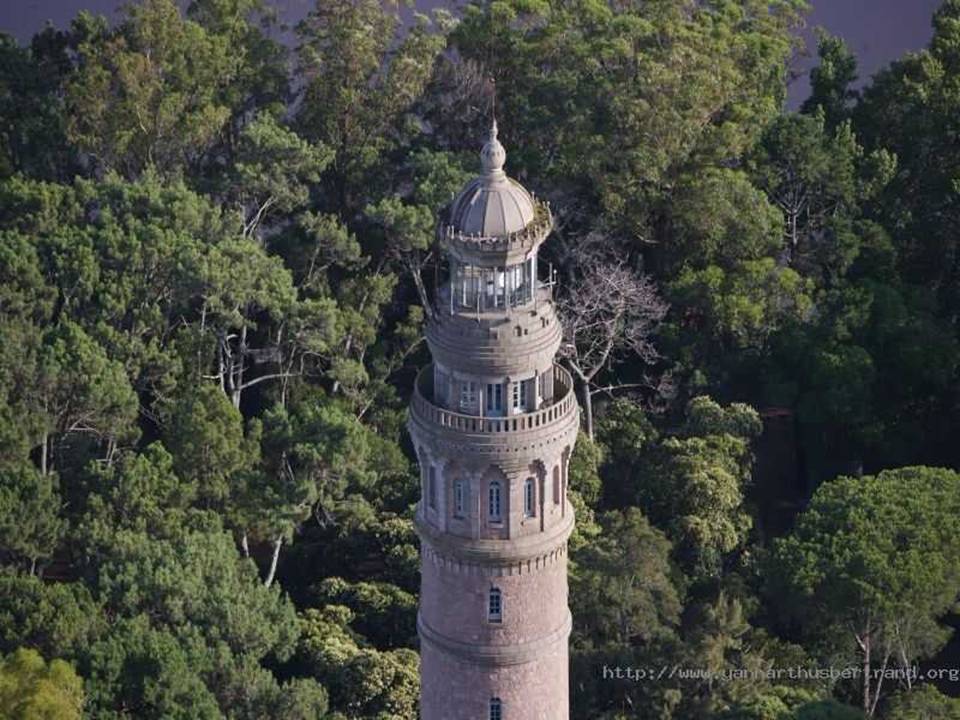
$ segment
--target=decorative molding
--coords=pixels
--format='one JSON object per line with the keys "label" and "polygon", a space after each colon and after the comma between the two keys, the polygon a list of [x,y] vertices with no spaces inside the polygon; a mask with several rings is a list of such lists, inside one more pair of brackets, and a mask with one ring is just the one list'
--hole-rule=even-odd
{"label": "decorative molding", "polygon": [[451,571],[474,575],[481,568],[484,575],[518,575],[536,572],[566,558],[568,540],[575,524],[575,515],[571,506],[561,520],[545,531],[507,539],[478,539],[455,536],[440,530],[426,522],[419,514],[415,517],[414,526],[421,541],[421,556]]}
{"label": "decorative molding", "polygon": [[568,609],[564,623],[551,633],[535,640],[521,643],[499,645],[464,642],[447,637],[429,627],[424,621],[422,615],[418,613],[417,628],[421,643],[425,643],[464,662],[488,666],[507,666],[523,664],[541,659],[547,651],[562,644],[565,650],[568,638],[572,629],[572,617]]}

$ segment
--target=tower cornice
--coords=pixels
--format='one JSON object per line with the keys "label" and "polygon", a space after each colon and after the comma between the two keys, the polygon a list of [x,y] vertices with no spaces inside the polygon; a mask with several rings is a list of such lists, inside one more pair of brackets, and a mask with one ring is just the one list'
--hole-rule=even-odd
{"label": "tower cornice", "polygon": [[424,554],[431,559],[459,567],[469,573],[470,568],[478,569],[487,574],[510,574],[537,571],[565,557],[567,542],[574,526],[575,518],[573,508],[568,506],[564,519],[547,533],[525,535],[506,540],[462,537],[439,531],[424,520],[418,511],[414,523],[415,530],[420,538]]}
{"label": "tower cornice", "polygon": [[550,634],[523,643],[505,644],[496,644],[465,642],[447,637],[432,629],[418,612],[417,627],[421,642],[428,642],[443,651],[460,659],[474,664],[496,666],[506,666],[524,664],[538,659],[561,643],[566,643],[572,629],[572,617],[568,609],[565,622]]}

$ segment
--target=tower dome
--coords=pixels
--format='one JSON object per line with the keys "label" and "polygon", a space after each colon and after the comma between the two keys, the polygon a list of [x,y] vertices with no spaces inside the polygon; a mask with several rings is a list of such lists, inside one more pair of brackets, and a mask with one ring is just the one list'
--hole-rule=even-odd
{"label": "tower dome", "polygon": [[455,232],[467,235],[476,235],[489,238],[506,236],[521,231],[534,220],[534,200],[525,188],[507,176],[503,169],[506,158],[506,151],[498,139],[497,125],[494,119],[487,141],[480,152],[483,173],[468,183],[450,205],[449,224]]}

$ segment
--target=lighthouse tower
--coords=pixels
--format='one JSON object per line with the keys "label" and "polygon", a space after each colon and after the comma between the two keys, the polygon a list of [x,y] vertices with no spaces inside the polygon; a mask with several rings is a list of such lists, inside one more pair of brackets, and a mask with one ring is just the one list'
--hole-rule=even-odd
{"label": "lighthouse tower", "polygon": [[494,123],[481,153],[482,170],[441,213],[437,236],[449,260],[449,279],[440,289],[425,333],[434,362],[418,372],[409,415],[409,428],[421,468],[422,493],[415,517],[422,548],[422,578],[418,626],[421,648],[421,720],[564,720],[568,718],[568,638],[571,627],[568,599],[566,547],[575,516],[566,496],[569,461],[580,422],[571,376],[554,361],[562,336],[549,284],[539,279],[537,251],[552,229],[550,208],[503,172],[506,156]]}

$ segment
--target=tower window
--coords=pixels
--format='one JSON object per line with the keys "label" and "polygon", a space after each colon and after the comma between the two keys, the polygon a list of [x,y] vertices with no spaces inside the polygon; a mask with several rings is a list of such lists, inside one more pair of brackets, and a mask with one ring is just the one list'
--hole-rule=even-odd
{"label": "tower window", "polygon": [[464,480],[456,480],[454,487],[454,515],[462,518],[465,512],[466,500],[466,484]]}
{"label": "tower window", "polygon": [[431,509],[436,509],[437,505],[436,471],[434,467],[430,466],[428,470],[428,502]]}
{"label": "tower window", "polygon": [[534,478],[531,477],[526,479],[524,486],[524,512],[525,516],[530,517],[535,514],[535,502]]}
{"label": "tower window", "polygon": [[489,592],[488,601],[488,621],[494,623],[500,623],[502,619],[503,604],[501,591],[497,588],[491,588]]}
{"label": "tower window", "polygon": [[522,412],[527,408],[527,386],[529,381],[518,381],[513,384],[512,389],[513,396],[512,399],[512,404],[515,411]]}
{"label": "tower window", "polygon": [[559,466],[555,466],[553,470],[553,500],[555,505],[560,504],[561,500],[561,493],[560,470]]}
{"label": "tower window", "polygon": [[489,486],[488,507],[488,516],[491,521],[501,521],[501,483],[498,481],[492,481]]}
{"label": "tower window", "polygon": [[476,399],[477,387],[475,382],[471,381],[461,381],[461,392],[460,403],[461,409],[473,409],[476,405]]}
{"label": "tower window", "polygon": [[502,701],[498,698],[494,698],[490,700],[489,715],[489,720],[503,720],[502,707]]}
{"label": "tower window", "polygon": [[487,384],[486,405],[487,412],[500,412],[502,409],[502,384],[498,383]]}

